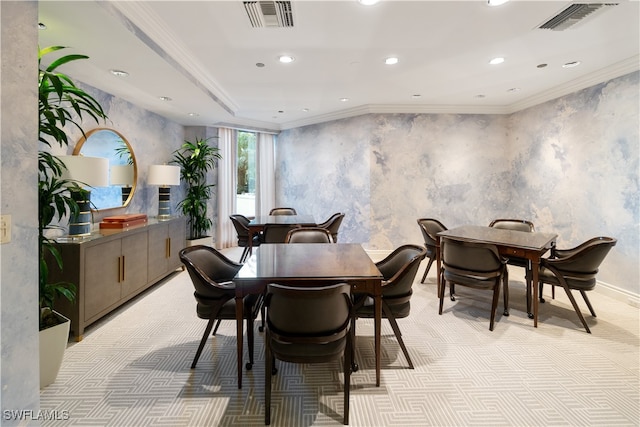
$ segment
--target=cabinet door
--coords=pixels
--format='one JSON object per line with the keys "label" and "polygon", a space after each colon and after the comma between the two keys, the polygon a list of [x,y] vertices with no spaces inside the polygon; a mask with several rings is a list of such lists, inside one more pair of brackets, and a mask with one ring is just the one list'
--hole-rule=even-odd
{"label": "cabinet door", "polygon": [[121,272],[120,258],[121,256],[121,241],[120,239],[88,247],[85,251],[85,267],[84,302],[85,306],[84,315],[84,321],[88,320],[102,312],[118,302],[121,296],[121,286],[119,281]]}
{"label": "cabinet door", "polygon": [[144,287],[147,283],[147,263],[148,257],[147,253],[148,237],[148,233],[144,232],[126,237],[122,239],[122,261],[123,275],[121,279],[121,296],[124,298]]}
{"label": "cabinet door", "polygon": [[168,264],[168,269],[173,270],[183,266],[179,257],[179,252],[186,246],[186,231],[184,219],[179,219],[172,222],[169,226],[169,232],[170,246]]}
{"label": "cabinet door", "polygon": [[168,223],[163,224],[159,224],[148,229],[148,235],[149,242],[148,249],[148,277],[149,281],[154,281],[162,276],[166,273],[168,266],[167,261],[169,248]]}

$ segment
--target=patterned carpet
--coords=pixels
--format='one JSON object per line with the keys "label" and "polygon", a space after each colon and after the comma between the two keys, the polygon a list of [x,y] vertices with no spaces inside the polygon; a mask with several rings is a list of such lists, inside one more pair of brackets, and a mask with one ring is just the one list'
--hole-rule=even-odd
{"label": "patterned carpet", "polygon": [[[593,291],[589,294],[598,318],[585,315],[593,334],[586,334],[566,297],[559,292],[540,306],[540,321],[537,330],[526,316],[523,272],[515,267],[510,274],[511,316],[501,316],[501,302],[493,333],[489,329],[490,292],[469,290],[459,285],[455,303],[445,298],[443,315],[438,315],[434,267],[424,285],[418,282],[426,262],[418,273],[410,317],[398,321],[416,369],[409,370],[388,322],[383,319],[381,387],[375,387],[372,320],[359,319],[356,356],[361,369],[352,375],[350,426],[636,426],[640,424],[640,326],[638,309]],[[68,415],[68,420],[44,421],[43,426],[264,426],[264,359],[262,335],[256,331],[256,365],[243,373],[243,388],[239,391],[236,383],[235,322],[223,322],[216,336],[209,340],[195,370],[189,368],[206,323],[196,317],[192,286],[186,271],[175,274],[87,330],[83,342],[69,344],[58,380],[41,392],[41,409]],[[343,412],[340,364],[297,365],[278,362],[278,372],[273,381],[272,426],[304,426],[341,425]],[[580,298],[583,313],[589,313]]]}

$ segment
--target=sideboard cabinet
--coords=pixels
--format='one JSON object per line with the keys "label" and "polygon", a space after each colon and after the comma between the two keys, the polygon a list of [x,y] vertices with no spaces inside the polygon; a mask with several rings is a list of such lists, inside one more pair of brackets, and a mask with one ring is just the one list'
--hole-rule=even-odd
{"label": "sideboard cabinet", "polygon": [[78,290],[75,304],[60,298],[56,303],[55,309],[71,319],[71,329],[77,341],[82,339],[85,327],[106,315],[113,310],[181,267],[178,253],[186,244],[186,221],[183,216],[164,221],[150,220],[147,225],[124,230],[104,230],[93,232],[89,237],[76,241],[59,241],[57,245],[63,259],[63,272],[57,272],[55,267],[51,269],[51,280],[73,282]]}

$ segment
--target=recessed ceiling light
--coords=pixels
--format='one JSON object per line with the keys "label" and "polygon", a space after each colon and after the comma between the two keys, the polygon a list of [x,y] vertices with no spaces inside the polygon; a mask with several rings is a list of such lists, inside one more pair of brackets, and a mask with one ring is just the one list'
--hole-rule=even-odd
{"label": "recessed ceiling light", "polygon": [[481,99],[486,97],[486,95],[482,94],[477,94],[479,95],[475,95],[475,98]]}
{"label": "recessed ceiling light", "polygon": [[368,6],[374,5],[380,1],[381,0],[358,0],[359,3],[363,5]]}
{"label": "recessed ceiling light", "polygon": [[191,112],[187,114],[189,115],[188,116],[192,117],[196,117],[200,115],[197,113]]}
{"label": "recessed ceiling light", "polygon": [[130,74],[128,72],[120,70],[114,69],[110,70],[110,72],[115,76],[122,77],[126,77]]}
{"label": "recessed ceiling light", "polygon": [[537,67],[538,68],[544,68],[548,66],[548,64],[544,63],[540,63],[542,64],[538,64]]}
{"label": "recessed ceiling light", "polygon": [[422,98],[421,97],[421,95],[419,94],[413,94],[411,97],[411,98],[416,99]]}
{"label": "recessed ceiling light", "polygon": [[503,63],[505,59],[502,57],[498,57],[491,59],[489,63],[492,65],[495,65]]}
{"label": "recessed ceiling light", "polygon": [[520,88],[514,87],[515,88],[511,88],[507,90],[507,92],[512,93],[514,93],[520,91]]}
{"label": "recessed ceiling light", "polygon": [[158,98],[162,101],[172,101],[172,98],[165,96],[161,96]]}
{"label": "recessed ceiling light", "polygon": [[39,30],[46,30],[47,28],[47,27],[44,23],[40,22],[39,24],[38,22],[38,26]]}
{"label": "recessed ceiling light", "polygon": [[499,6],[509,1],[510,0],[487,0],[488,5],[491,6]]}
{"label": "recessed ceiling light", "polygon": [[572,68],[577,66],[581,64],[581,62],[579,61],[572,61],[574,62],[569,62],[562,65],[563,68]]}
{"label": "recessed ceiling light", "polygon": [[339,101],[344,102],[348,102],[349,100],[349,98],[344,97],[339,99],[341,100]]}
{"label": "recessed ceiling light", "polygon": [[309,112],[309,109],[307,108],[303,108],[302,111],[305,112]]}
{"label": "recessed ceiling light", "polygon": [[295,59],[294,57],[287,55],[283,55],[278,58],[278,60],[282,63],[290,63],[294,61]]}
{"label": "recessed ceiling light", "polygon": [[256,66],[256,67],[260,68],[265,67],[265,64],[260,62],[259,62],[255,64]]}
{"label": "recessed ceiling light", "polygon": [[388,65],[394,65],[398,63],[398,58],[396,57],[389,57],[385,59],[385,64]]}

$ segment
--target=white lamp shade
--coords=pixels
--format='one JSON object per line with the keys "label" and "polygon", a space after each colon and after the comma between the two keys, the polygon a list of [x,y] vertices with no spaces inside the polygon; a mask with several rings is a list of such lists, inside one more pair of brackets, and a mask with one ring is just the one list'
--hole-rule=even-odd
{"label": "white lamp shade", "polygon": [[62,174],[63,179],[78,181],[82,185],[87,185],[93,187],[105,187],[109,186],[109,159],[98,157],[74,156],[56,156],[63,162],[66,167]]}
{"label": "white lamp shade", "polygon": [[172,186],[180,185],[180,166],[164,165],[151,165],[149,168],[147,183],[149,185]]}
{"label": "white lamp shade", "polygon": [[110,169],[110,185],[119,185],[132,186],[134,178],[134,170],[133,165],[113,165]]}

